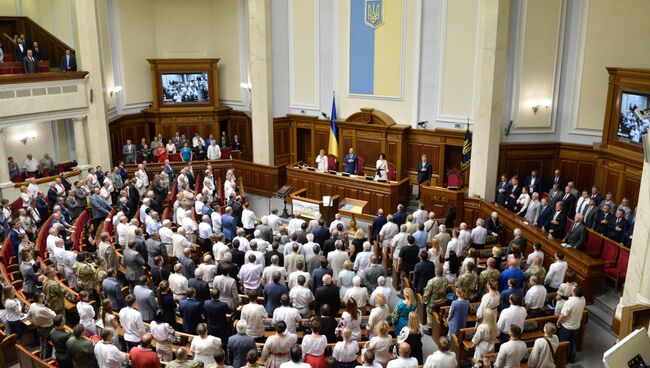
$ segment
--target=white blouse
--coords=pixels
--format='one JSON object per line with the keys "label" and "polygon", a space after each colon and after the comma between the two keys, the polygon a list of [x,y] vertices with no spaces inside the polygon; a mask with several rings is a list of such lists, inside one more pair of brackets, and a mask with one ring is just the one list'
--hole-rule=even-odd
{"label": "white blouse", "polygon": [[384,337],[376,336],[372,337],[365,347],[368,350],[372,351],[375,355],[375,362],[384,365],[392,359],[390,348],[393,342],[393,341],[390,335]]}
{"label": "white blouse", "polygon": [[390,313],[388,306],[384,305],[383,308],[378,306],[374,307],[371,311],[369,317],[367,326],[370,339],[377,335],[375,333],[375,328],[378,323],[383,320],[386,321]]}
{"label": "white blouse", "polygon": [[345,328],[349,328],[352,332],[352,337],[351,335],[352,340],[357,341],[361,340],[361,328],[362,316],[359,310],[357,319],[352,319],[352,315],[346,311],[345,313],[344,311],[340,320],[339,325],[337,329],[340,334]]}
{"label": "white blouse", "polygon": [[192,339],[190,350],[194,355],[194,359],[203,363],[203,365],[207,367],[208,365],[217,363],[213,357],[218,353],[221,348],[221,339],[215,336],[207,335],[204,339],[198,336]]}
{"label": "white blouse", "polygon": [[302,343],[303,354],[306,355],[320,356],[324,354],[325,349],[327,345],[327,340],[326,336],[322,335],[315,335],[312,334],[304,336]]}
{"label": "white blouse", "polygon": [[388,169],[387,161],[384,159],[380,159],[376,161],[376,168],[375,179],[378,180],[387,180],[387,167]]}
{"label": "white blouse", "polygon": [[19,321],[21,316],[21,311],[22,307],[21,302],[17,299],[6,299],[4,303],[6,314],[6,319],[10,322]]}
{"label": "white blouse", "polygon": [[349,343],[342,341],[338,341],[334,347],[332,355],[338,362],[347,363],[354,361],[356,361],[358,352],[359,352],[359,347],[356,341],[352,341]]}

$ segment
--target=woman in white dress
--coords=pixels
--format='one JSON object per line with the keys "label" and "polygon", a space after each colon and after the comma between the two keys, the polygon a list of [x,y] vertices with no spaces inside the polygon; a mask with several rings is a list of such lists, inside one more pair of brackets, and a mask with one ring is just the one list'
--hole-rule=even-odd
{"label": "woman in white dress", "polygon": [[84,326],[85,330],[84,335],[88,337],[92,336],[97,335],[97,332],[95,324],[95,312],[92,306],[88,303],[89,299],[89,295],[87,291],[83,291],[79,292],[80,301],[78,302],[76,306],[80,320],[80,324]]}
{"label": "woman in white dress", "polygon": [[361,340],[361,329],[362,315],[358,308],[356,301],[354,299],[350,299],[346,304],[346,310],[342,314],[339,324],[337,328],[337,333],[340,337],[345,329],[350,329],[352,333],[352,338],[355,342]]}
{"label": "woman in white dress", "polygon": [[500,294],[498,290],[498,284],[493,280],[489,280],[486,284],[487,289],[487,293],[482,296],[481,301],[477,310],[477,318],[480,322],[489,309],[496,311],[500,304]]}
{"label": "woman in white dress", "polygon": [[162,310],[158,310],[154,316],[154,320],[150,324],[150,331],[153,337],[156,341],[156,351],[160,360],[166,362],[171,361],[173,358],[172,337],[174,336],[175,332],[174,328],[164,321],[164,315]]}
{"label": "woman in white dress", "polygon": [[477,328],[473,338],[472,339],[472,346],[475,348],[474,353],[474,358],[478,361],[482,360],[483,355],[493,352],[495,339],[500,334],[496,324],[496,310],[490,309],[485,314],[482,323]]}
{"label": "woman in white dress", "polygon": [[379,158],[376,162],[376,171],[375,180],[387,180],[387,177],[388,163],[385,157],[384,153],[380,153]]}
{"label": "woman in white dress", "polygon": [[202,362],[204,367],[217,363],[216,362],[214,357],[218,351],[222,349],[222,343],[220,338],[214,336],[208,335],[206,323],[201,323],[196,326],[197,336],[193,338],[190,346],[190,350],[194,356],[194,360]]}
{"label": "woman in white dress", "polygon": [[385,367],[390,360],[392,359],[391,348],[393,342],[392,338],[388,333],[388,324],[384,319],[376,324],[375,330],[376,336],[373,336],[365,346],[365,350],[372,351],[375,355],[375,362]]}
{"label": "woman in white dress", "polygon": [[112,303],[110,299],[104,299],[102,302],[101,314],[100,314],[103,327],[104,330],[111,330],[113,334],[112,337],[111,343],[119,349],[120,349],[119,335],[117,331],[119,327],[118,323],[113,311]]}
{"label": "woman in white dress", "polygon": [[382,321],[386,321],[390,315],[390,311],[386,303],[386,297],[380,293],[375,296],[375,301],[376,305],[371,311],[369,317],[367,326],[369,337],[371,339],[376,336],[376,328],[380,323]]}
{"label": "woman in white dress", "polygon": [[276,323],[276,334],[268,337],[261,353],[261,358],[265,363],[265,367],[270,368],[278,368],[281,364],[290,361],[289,353],[291,348],[297,341],[296,335],[286,333],[286,324],[283,320]]}
{"label": "woman in white dress", "polygon": [[324,353],[327,346],[327,340],[326,336],[320,334],[320,322],[317,320],[313,320],[311,324],[312,333],[303,337],[302,345],[305,363],[309,364],[313,368],[325,368],[325,358]]}
{"label": "woman in white dress", "polygon": [[338,341],[333,349],[332,356],[336,359],[338,368],[351,368],[356,367],[357,363],[356,359],[359,351],[359,347],[357,342],[352,338],[353,333],[350,328],[345,328],[342,333],[343,341]]}
{"label": "woman in white dress", "polygon": [[572,294],[573,290],[577,284],[575,280],[575,272],[568,270],[565,274],[565,279],[563,283],[559,287],[556,296],[556,303],[554,313],[555,315],[559,315],[566,301]]}
{"label": "woman in white dress", "polygon": [[321,149],[318,156],[316,157],[315,161],[317,165],[317,170],[321,172],[327,172],[328,170],[328,158],[325,152],[325,150]]}
{"label": "woman in white dress", "polygon": [[203,188],[202,193],[208,197],[211,203],[214,199],[214,192],[216,188],[215,186],[214,179],[213,175],[211,171],[206,171],[205,176],[203,182]]}
{"label": "woman in white dress", "polygon": [[436,271],[442,268],[441,259],[443,255],[443,251],[439,244],[439,241],[435,238],[434,237],[431,241],[431,247],[428,251],[429,255],[429,260],[433,262],[435,267]]}
{"label": "woman in white dress", "polygon": [[518,210],[517,215],[521,216],[523,217],[530,203],[531,199],[528,188],[526,187],[522,187],[522,192],[518,199],[517,198],[516,205]]}

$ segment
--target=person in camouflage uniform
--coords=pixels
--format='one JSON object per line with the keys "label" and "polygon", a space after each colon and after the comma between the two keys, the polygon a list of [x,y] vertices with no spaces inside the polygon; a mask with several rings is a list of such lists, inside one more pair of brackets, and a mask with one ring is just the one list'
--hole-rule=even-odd
{"label": "person in camouflage uniform", "polygon": [[447,295],[448,281],[443,275],[443,269],[441,267],[436,270],[436,276],[429,280],[424,290],[423,301],[426,305],[427,323],[428,327],[432,329],[433,319],[433,312],[439,309],[439,307],[447,302]]}
{"label": "person in camouflage uniform", "polygon": [[[176,352],[176,359],[171,361],[166,364],[166,367],[171,368],[199,368],[204,367],[202,363],[196,360],[188,360],[188,354],[186,348],[180,347]],[[217,363],[210,366],[213,367],[229,367],[231,366],[220,365],[219,362],[223,363],[223,358],[220,361],[220,357],[225,357],[223,351],[219,351],[216,356]]]}
{"label": "person in camouflage uniform", "polygon": [[55,279],[56,275],[55,269],[51,267],[48,267],[45,273],[46,279],[43,283],[43,292],[47,298],[49,308],[53,310],[57,315],[65,315],[65,299],[68,294],[67,290]]}
{"label": "person in camouflage uniform", "polygon": [[487,267],[479,276],[479,290],[482,295],[487,291],[487,282],[491,280],[496,282],[498,286],[500,279],[500,271],[496,267],[496,259],[492,257],[487,260]]}
{"label": "person in camouflage uniform", "polygon": [[94,284],[94,289],[100,298],[104,298],[103,296],[102,281],[108,277],[106,266],[107,263],[105,259],[99,256],[96,261],[97,268],[96,269]]}
{"label": "person in camouflage uniform", "polygon": [[529,285],[528,279],[529,280],[531,276],[536,276],[538,280],[545,280],[546,275],[546,271],[542,265],[542,261],[541,257],[535,257],[532,264],[525,272],[525,276],[527,289]]}
{"label": "person in camouflage uniform", "polygon": [[474,273],[475,265],[473,262],[468,262],[466,268],[466,272],[459,276],[456,282],[456,287],[462,291],[465,298],[466,299],[471,302],[476,298],[478,285],[478,276]]}
{"label": "person in camouflage uniform", "polygon": [[91,265],[87,263],[88,256],[87,252],[80,252],[77,256],[77,261],[73,267],[74,272],[77,277],[77,284],[79,291],[86,291],[92,296],[96,280],[96,271]]}

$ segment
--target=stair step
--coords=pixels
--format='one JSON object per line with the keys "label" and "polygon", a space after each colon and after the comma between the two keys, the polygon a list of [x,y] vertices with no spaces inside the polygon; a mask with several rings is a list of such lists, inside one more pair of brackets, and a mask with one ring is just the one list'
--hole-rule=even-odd
{"label": "stair step", "polygon": [[596,297],[594,301],[594,306],[595,306],[601,309],[605,312],[612,315],[612,317],[615,313],[615,305],[613,309],[607,302],[603,300],[598,297]]}
{"label": "stair step", "polygon": [[613,312],[611,315],[604,310],[594,305],[590,305],[586,307],[590,314],[590,321],[596,322],[602,327],[608,331],[611,331],[611,327],[613,320]]}

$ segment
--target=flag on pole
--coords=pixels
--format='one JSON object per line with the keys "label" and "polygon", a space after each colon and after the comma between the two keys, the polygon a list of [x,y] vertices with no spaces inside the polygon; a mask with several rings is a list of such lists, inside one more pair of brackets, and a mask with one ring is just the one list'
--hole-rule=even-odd
{"label": "flag on pole", "polygon": [[472,136],[469,130],[469,123],[466,130],[464,144],[462,152],[463,153],[462,158],[462,170],[466,170],[470,165],[471,161],[471,152],[472,140]]}
{"label": "flag on pole", "polygon": [[338,129],[336,125],[336,111],[335,98],[333,95],[332,105],[329,140],[328,149],[328,153],[338,157]]}

